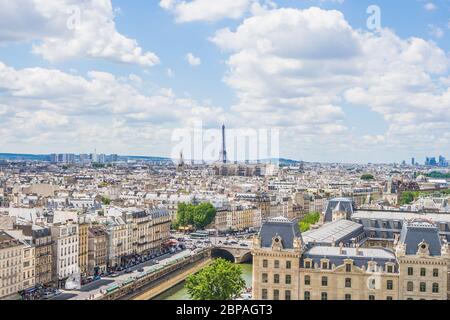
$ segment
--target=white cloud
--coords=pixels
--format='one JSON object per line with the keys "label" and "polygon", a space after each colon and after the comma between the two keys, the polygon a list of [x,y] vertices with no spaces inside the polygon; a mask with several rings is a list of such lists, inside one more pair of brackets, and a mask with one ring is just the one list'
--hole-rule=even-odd
{"label": "white cloud", "polygon": [[437,9],[437,7],[434,3],[430,2],[429,2],[425,4],[424,7],[427,11],[433,11]]}
{"label": "white cloud", "polygon": [[448,55],[434,43],[417,38],[401,39],[391,31],[384,29],[377,34],[353,29],[339,11],[327,11],[317,8],[302,10],[281,8],[248,18],[235,30],[225,29],[217,31],[211,41],[230,55],[227,61],[228,70],[224,80],[236,93],[238,101],[231,109],[239,115],[243,123],[283,127],[286,135],[291,139],[290,150],[297,148],[298,152],[309,152],[320,143],[327,151],[342,155],[342,144],[354,152],[363,152],[367,140],[352,133],[345,115],[345,107],[349,104],[365,107],[381,115],[388,125],[388,130],[383,134],[366,134],[367,137],[376,136],[376,141],[386,141],[386,147],[429,150],[431,140],[443,148],[450,147],[450,139],[437,139],[444,130],[450,131],[450,89],[439,83],[438,78],[447,75],[450,65]]}
{"label": "white cloud", "polygon": [[223,19],[239,19],[247,12],[255,10],[260,10],[275,7],[275,3],[270,0],[213,0],[191,0],[187,1],[173,0],[161,0],[159,6],[173,14],[177,23],[182,23],[200,21],[214,22]]}
{"label": "white cloud", "polygon": [[[42,150],[47,146],[51,146],[58,151],[90,151],[96,146],[102,146],[106,152],[153,154],[160,154],[164,152],[168,155],[172,129],[178,127],[183,127],[195,121],[202,120],[207,124],[214,123],[223,117],[223,110],[205,103],[200,103],[192,99],[178,97],[171,89],[163,88],[150,94],[143,94],[149,90],[144,87],[140,77],[133,74],[123,79],[106,72],[91,71],[85,76],[70,74],[54,69],[34,68],[16,69],[0,63],[0,147],[6,150],[16,150],[20,147],[22,151],[51,152],[52,150]],[[153,141],[147,147],[145,141]]]}
{"label": "white cloud", "polygon": [[191,66],[199,66],[201,64],[201,60],[200,58],[195,56],[191,53],[189,53],[186,55],[186,59]]}
{"label": "white cloud", "polygon": [[170,68],[168,68],[166,72],[167,72],[167,76],[170,78],[173,78],[175,75],[172,69]]}
{"label": "white cloud", "polygon": [[34,41],[32,52],[51,62],[57,62],[68,59],[81,57],[96,58],[101,58],[123,63],[130,63],[148,67],[159,63],[159,59],[153,52],[146,52],[138,45],[137,41],[126,37],[117,31],[114,19],[114,11],[110,0],[103,0],[99,1],[93,0],[78,1],[72,0],[0,0],[0,42],[11,41]]}

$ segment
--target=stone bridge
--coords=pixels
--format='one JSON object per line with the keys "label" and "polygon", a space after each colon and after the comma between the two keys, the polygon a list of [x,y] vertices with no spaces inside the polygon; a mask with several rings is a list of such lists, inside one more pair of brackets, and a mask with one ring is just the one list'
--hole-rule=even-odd
{"label": "stone bridge", "polygon": [[234,262],[239,264],[244,263],[251,262],[252,260],[251,247],[246,247],[227,245],[217,245],[212,248],[211,255],[214,258],[223,258]]}

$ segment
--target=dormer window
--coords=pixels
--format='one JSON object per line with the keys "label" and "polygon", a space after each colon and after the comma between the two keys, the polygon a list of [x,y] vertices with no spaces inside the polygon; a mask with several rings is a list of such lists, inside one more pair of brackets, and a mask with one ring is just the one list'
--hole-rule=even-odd
{"label": "dormer window", "polygon": [[422,254],[423,256],[423,254],[428,255],[429,253],[429,247],[427,243],[423,241],[418,245],[418,254]]}

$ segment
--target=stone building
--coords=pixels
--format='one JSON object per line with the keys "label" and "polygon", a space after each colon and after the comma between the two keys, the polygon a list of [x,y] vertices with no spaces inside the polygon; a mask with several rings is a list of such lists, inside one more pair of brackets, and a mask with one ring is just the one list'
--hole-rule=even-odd
{"label": "stone building", "polygon": [[71,221],[64,223],[58,223],[51,226],[51,231],[53,246],[52,251],[53,255],[52,259],[53,263],[52,269],[53,275],[53,280],[58,287],[63,287],[69,277],[79,274],[79,261],[78,263],[79,255],[78,251],[79,249],[79,234],[78,223]]}
{"label": "stone building", "polygon": [[101,226],[93,226],[88,229],[88,267],[87,271],[89,275],[99,275],[106,272],[107,268],[107,259],[108,235],[105,229]]}
{"label": "stone building", "polygon": [[448,267],[450,259],[447,241],[440,238],[438,228],[431,221],[417,220],[404,221],[400,236],[396,241],[394,250],[378,247],[361,247],[367,239],[363,225],[347,220],[338,220],[324,225],[320,228],[307,233],[303,236],[298,230],[296,223],[282,217],[266,221],[255,239],[252,250],[253,260],[253,298],[265,300],[364,300],[447,299],[448,291]]}
{"label": "stone building", "polygon": [[0,299],[17,296],[17,293],[23,289],[23,276],[22,272],[23,264],[23,252],[26,245],[5,232],[0,231]]}
{"label": "stone building", "polygon": [[80,218],[79,221],[79,242],[78,240],[79,248],[79,253],[78,251],[79,256],[78,260],[79,262],[79,266],[80,272],[82,276],[87,276],[88,272],[88,232],[90,224],[82,218]]}

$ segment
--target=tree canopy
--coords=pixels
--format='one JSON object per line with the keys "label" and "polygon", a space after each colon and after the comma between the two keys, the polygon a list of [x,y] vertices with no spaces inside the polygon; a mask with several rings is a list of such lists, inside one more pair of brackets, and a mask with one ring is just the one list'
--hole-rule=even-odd
{"label": "tree canopy", "polygon": [[198,229],[203,229],[213,221],[215,217],[216,213],[216,209],[209,203],[202,203],[198,205],[189,204],[183,203],[178,204],[176,227],[184,227],[189,225],[193,225]]}
{"label": "tree canopy", "polygon": [[361,180],[367,180],[365,181],[374,180],[374,176],[371,174],[364,174],[361,176]]}
{"label": "tree canopy", "polygon": [[240,295],[245,287],[245,281],[243,278],[242,268],[240,266],[223,259],[216,259],[211,265],[203,269],[199,272],[187,278],[186,282],[186,286],[189,295],[192,300],[225,300],[225,301],[234,299]]}
{"label": "tree canopy", "polygon": [[299,227],[301,232],[305,232],[309,230],[311,225],[313,225],[317,223],[320,219],[320,213],[316,212],[317,213],[310,213],[305,216],[299,223]]}

